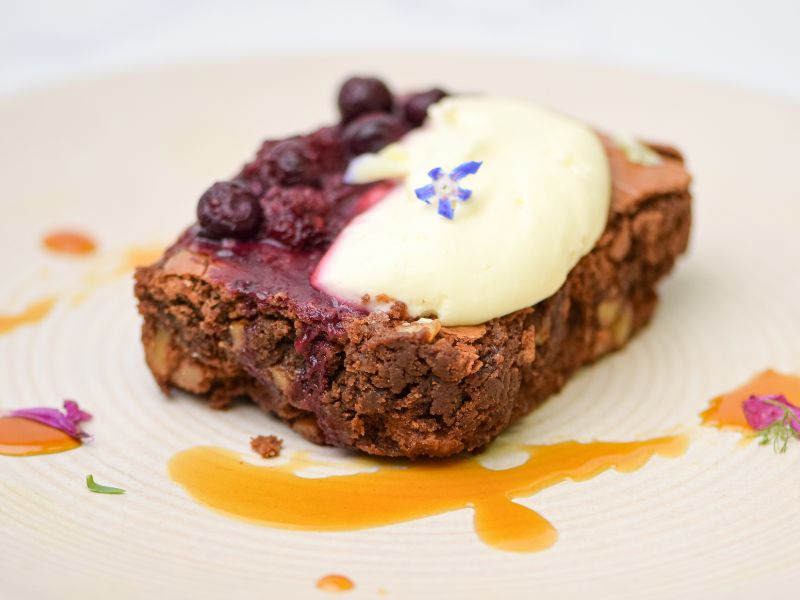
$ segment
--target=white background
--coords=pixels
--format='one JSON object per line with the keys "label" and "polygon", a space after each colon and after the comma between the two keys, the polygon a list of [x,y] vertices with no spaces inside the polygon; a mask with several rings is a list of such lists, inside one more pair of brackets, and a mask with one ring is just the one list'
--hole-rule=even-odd
{"label": "white background", "polygon": [[0,94],[68,79],[126,68],[234,57],[329,50],[391,49],[419,53],[433,50],[450,53],[474,52],[574,59],[649,68],[735,84],[770,94],[800,99],[800,2],[789,0],[529,0],[265,0],[172,0],[0,0]]}

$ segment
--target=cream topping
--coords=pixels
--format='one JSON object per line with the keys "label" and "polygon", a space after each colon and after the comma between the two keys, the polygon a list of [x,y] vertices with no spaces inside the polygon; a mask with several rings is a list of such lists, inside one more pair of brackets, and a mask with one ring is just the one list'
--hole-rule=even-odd
{"label": "cream topping", "polygon": [[[358,303],[368,294],[372,309],[382,308],[375,298],[384,296],[404,302],[413,316],[436,316],[445,325],[474,325],[540,302],[557,291],[577,261],[590,251],[605,228],[610,202],[610,178],[608,161],[600,139],[585,125],[536,105],[497,97],[448,97],[431,107],[426,125],[379,152],[358,157],[349,166],[346,178],[356,184],[395,178],[399,183],[379,202],[352,220],[341,232],[311,278],[315,287],[343,300]],[[468,160],[483,161],[479,171],[458,183],[473,192],[468,201],[458,203],[453,221],[437,215],[435,198],[429,206],[415,196],[414,190],[432,182],[426,173],[438,166],[446,171]]]}

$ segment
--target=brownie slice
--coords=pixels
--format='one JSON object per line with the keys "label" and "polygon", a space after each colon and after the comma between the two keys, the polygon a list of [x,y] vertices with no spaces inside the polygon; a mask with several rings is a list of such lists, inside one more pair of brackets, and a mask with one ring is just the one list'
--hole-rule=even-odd
{"label": "brownie slice", "polygon": [[[191,226],[155,265],[137,270],[135,291],[144,320],[142,334],[147,363],[165,393],[174,387],[207,397],[212,407],[221,408],[242,397],[285,420],[295,430],[312,441],[385,456],[442,457],[483,448],[501,432],[563,386],[578,368],[623,345],[651,319],[657,300],[656,285],[687,246],[691,221],[689,179],[680,153],[670,147],[652,145],[662,158],[658,165],[644,166],[629,161],[621,149],[604,138],[612,172],[612,204],[607,227],[594,249],[575,266],[558,293],[536,305],[477,326],[447,327],[432,319],[411,320],[400,302],[386,312],[367,313],[362,307],[345,305],[310,286],[309,276],[335,236],[353,216],[387,191],[387,185],[348,186],[341,179],[348,157],[348,126],[340,125],[288,140],[314,170],[305,180],[288,178],[281,170],[282,142],[266,142],[256,157],[233,179],[256,197],[266,216],[256,236],[246,241],[207,239],[199,225]],[[395,107],[396,131],[419,124],[401,121],[402,108]]]}

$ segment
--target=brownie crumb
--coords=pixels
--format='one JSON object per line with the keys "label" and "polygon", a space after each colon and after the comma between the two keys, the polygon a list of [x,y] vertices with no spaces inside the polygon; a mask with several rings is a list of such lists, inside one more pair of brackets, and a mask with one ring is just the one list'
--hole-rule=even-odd
{"label": "brownie crumb", "polygon": [[251,448],[257,453],[264,458],[270,458],[277,457],[281,451],[283,443],[282,439],[274,435],[261,435],[251,438]]}

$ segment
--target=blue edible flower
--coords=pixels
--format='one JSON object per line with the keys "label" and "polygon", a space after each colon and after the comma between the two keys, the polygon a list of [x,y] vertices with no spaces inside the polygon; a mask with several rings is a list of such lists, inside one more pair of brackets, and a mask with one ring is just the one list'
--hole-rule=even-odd
{"label": "blue edible flower", "polygon": [[472,191],[459,186],[458,182],[465,177],[476,173],[482,164],[482,161],[468,161],[457,166],[447,175],[440,166],[435,168],[427,173],[434,182],[416,189],[414,194],[426,204],[430,204],[432,199],[438,198],[438,214],[452,220],[454,216],[455,200],[466,201],[472,196]]}

